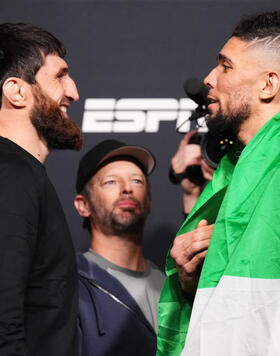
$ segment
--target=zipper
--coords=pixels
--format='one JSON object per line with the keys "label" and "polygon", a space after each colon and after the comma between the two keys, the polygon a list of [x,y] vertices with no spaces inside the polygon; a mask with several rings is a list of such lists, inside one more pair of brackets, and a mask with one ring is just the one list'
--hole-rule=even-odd
{"label": "zipper", "polygon": [[150,330],[154,335],[155,333],[152,327],[146,320],[141,317],[131,308],[123,302],[117,297],[116,296],[105,289],[92,281],[92,280],[87,278],[83,276],[80,276],[85,279],[86,279],[88,283],[89,283],[94,287],[98,289],[109,296],[115,301],[121,305],[130,312],[140,321],[144,323]]}

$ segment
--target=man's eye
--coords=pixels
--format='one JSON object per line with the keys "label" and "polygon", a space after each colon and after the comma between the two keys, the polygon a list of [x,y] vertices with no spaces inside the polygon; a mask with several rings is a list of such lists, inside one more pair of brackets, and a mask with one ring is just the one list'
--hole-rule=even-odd
{"label": "man's eye", "polygon": [[135,178],[134,180],[133,178],[133,182],[135,182],[137,184],[143,184],[143,181],[140,179]]}
{"label": "man's eye", "polygon": [[222,66],[223,67],[225,72],[229,69],[231,68],[231,67],[223,63]]}
{"label": "man's eye", "polygon": [[65,77],[65,73],[61,72],[63,73],[58,73],[57,76],[58,79],[63,79]]}
{"label": "man's eye", "polygon": [[104,185],[113,185],[115,182],[115,180],[108,180],[104,182]]}

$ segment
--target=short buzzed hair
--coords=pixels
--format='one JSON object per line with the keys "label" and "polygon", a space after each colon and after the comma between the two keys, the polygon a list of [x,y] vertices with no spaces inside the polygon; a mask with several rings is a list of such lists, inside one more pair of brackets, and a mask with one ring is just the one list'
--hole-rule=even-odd
{"label": "short buzzed hair", "polygon": [[274,11],[272,12],[266,12],[254,15],[243,17],[232,33],[232,36],[237,37],[244,41],[249,42],[254,41],[257,43],[262,43],[269,47],[276,47],[280,48],[280,11]]}

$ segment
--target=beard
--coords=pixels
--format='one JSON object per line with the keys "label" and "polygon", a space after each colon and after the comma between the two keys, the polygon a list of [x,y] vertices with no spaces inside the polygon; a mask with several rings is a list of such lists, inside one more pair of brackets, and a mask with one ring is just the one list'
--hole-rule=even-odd
{"label": "beard", "polygon": [[[210,135],[217,137],[227,136],[233,139],[238,139],[238,135],[242,124],[250,117],[251,113],[251,106],[248,99],[246,99],[239,105],[238,109],[230,109],[228,104],[227,106],[227,110],[222,110],[221,107],[214,117],[210,117],[206,119],[206,124],[208,128]],[[231,102],[236,102],[233,97]]]}
{"label": "beard", "polygon": [[34,100],[34,104],[30,114],[30,119],[37,132],[39,137],[44,139],[47,145],[48,149],[72,149],[77,150],[81,149],[83,142],[82,134],[80,128],[63,113],[56,101],[51,98],[46,94],[43,91],[38,84],[33,84],[32,89]]}
{"label": "beard", "polygon": [[90,201],[91,219],[94,225],[98,227],[106,236],[115,235],[134,242],[134,243],[139,244],[141,243],[143,230],[146,219],[150,211],[150,198],[147,196],[144,203],[141,204],[139,201],[131,197],[128,198],[137,204],[137,211],[134,209],[121,209],[120,213],[115,210],[119,202],[127,198],[121,198],[115,201],[111,209],[109,209],[103,205],[101,200],[97,199],[93,202],[91,198]]}

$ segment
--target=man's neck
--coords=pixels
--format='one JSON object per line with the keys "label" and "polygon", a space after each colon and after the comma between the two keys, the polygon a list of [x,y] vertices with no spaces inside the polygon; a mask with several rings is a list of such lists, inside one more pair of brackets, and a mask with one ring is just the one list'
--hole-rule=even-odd
{"label": "man's neck", "polygon": [[138,244],[131,240],[122,237],[111,235],[110,236],[103,234],[100,230],[93,229],[92,234],[92,239],[91,248],[100,255],[116,265],[130,270],[139,271],[144,271],[146,268],[146,262],[143,253],[142,244]]}
{"label": "man's neck", "polygon": [[48,154],[48,149],[46,144],[44,140],[40,139],[38,135],[36,130],[32,124],[29,118],[26,114],[10,110],[3,110],[3,108],[0,112],[0,136],[4,137],[12,141],[24,149],[32,155],[43,164]]}
{"label": "man's neck", "polygon": [[270,108],[266,108],[266,110],[258,114],[252,114],[250,118],[243,123],[239,131],[238,137],[240,141],[243,145],[247,145],[259,130],[274,116],[280,111],[280,107],[279,105],[275,106],[270,105],[272,106]]}

